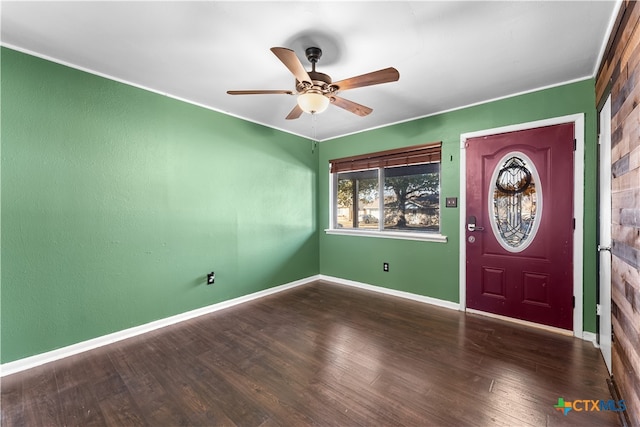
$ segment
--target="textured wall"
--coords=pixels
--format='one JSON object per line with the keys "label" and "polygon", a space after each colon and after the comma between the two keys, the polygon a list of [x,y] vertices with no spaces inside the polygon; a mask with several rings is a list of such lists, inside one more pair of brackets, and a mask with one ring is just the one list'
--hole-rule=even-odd
{"label": "textured wall", "polygon": [[[1,212],[2,280],[2,363],[8,362],[288,282],[318,274],[318,249],[316,220],[317,152],[312,153],[310,141],[3,48],[1,60],[2,108]],[[216,285],[205,286],[205,273],[216,270]]]}
{"label": "textured wall", "polygon": [[612,150],[611,154],[612,170],[612,321],[614,338],[612,350],[612,374],[626,402],[627,410],[632,425],[640,425],[640,126],[638,118],[640,113],[640,18],[640,6],[635,1],[622,3],[616,27],[613,29],[597,80],[597,100],[602,104],[611,93],[612,119]]}
{"label": "textured wall", "polygon": [[[329,185],[328,162],[331,159],[436,141],[443,141],[441,177],[441,231],[449,238],[447,243],[425,242],[320,234],[320,269],[322,274],[353,280],[455,302],[459,302],[459,208],[443,208],[445,197],[459,197],[459,172],[460,136],[463,133],[577,113],[585,113],[585,154],[584,271],[584,330],[595,332],[596,275],[595,262],[596,186],[596,157],[594,80],[589,80],[519,96],[324,142],[320,146],[319,191],[319,227],[325,230],[329,225]],[[383,260],[390,262],[390,272],[384,273],[381,268]]]}

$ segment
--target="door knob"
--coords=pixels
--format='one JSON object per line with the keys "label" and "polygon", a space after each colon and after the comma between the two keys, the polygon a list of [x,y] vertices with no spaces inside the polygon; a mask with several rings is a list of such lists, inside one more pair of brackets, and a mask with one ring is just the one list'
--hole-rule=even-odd
{"label": "door knob", "polygon": [[467,226],[467,230],[471,232],[484,230],[484,227],[482,227],[476,226],[476,217],[474,216],[470,216],[468,220]]}

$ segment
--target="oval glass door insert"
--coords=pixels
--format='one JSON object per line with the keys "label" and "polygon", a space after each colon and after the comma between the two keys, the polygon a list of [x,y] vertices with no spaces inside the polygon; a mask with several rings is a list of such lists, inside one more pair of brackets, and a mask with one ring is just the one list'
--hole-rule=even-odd
{"label": "oval glass door insert", "polygon": [[542,213],[542,192],[538,173],[533,162],[522,152],[511,152],[502,158],[493,172],[489,192],[489,216],[493,232],[501,246],[509,252],[521,252],[529,246],[534,239],[539,226]]}

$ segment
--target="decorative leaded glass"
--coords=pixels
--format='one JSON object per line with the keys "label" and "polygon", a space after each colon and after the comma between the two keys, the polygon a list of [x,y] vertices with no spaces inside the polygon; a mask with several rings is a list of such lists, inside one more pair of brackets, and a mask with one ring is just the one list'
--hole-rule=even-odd
{"label": "decorative leaded glass", "polygon": [[540,196],[536,184],[538,174],[533,164],[521,153],[512,153],[499,162],[493,174],[493,186],[490,204],[490,211],[493,221],[492,228],[499,242],[505,249],[515,252],[519,252],[528,246],[534,236],[539,222],[538,213],[538,208]]}

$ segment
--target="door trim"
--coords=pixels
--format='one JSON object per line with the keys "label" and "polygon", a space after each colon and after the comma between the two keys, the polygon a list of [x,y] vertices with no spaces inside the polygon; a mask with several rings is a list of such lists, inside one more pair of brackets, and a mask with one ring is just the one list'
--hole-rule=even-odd
{"label": "door trim", "polygon": [[573,311],[573,335],[585,340],[583,329],[583,262],[584,222],[583,218],[584,208],[584,167],[585,139],[585,124],[584,113],[576,114],[500,127],[460,134],[460,181],[459,204],[460,231],[459,254],[459,302],[461,311],[466,311],[466,242],[465,238],[466,218],[466,153],[465,144],[467,139],[560,124],[573,123],[576,142],[576,148],[574,156],[574,186],[573,213],[575,220],[575,227],[573,239],[573,282],[575,301],[575,307]]}
{"label": "door trim", "polygon": [[598,182],[597,186],[598,192],[598,214],[597,227],[598,233],[597,276],[597,304],[599,304],[600,312],[596,319],[596,326],[597,342],[610,375],[612,371],[612,348],[611,289],[612,285],[611,274],[611,251],[603,252],[599,249],[601,245],[611,248],[612,242],[611,228],[612,220],[611,157],[611,94],[607,94],[606,100],[598,114],[598,125],[599,129],[598,144]]}

